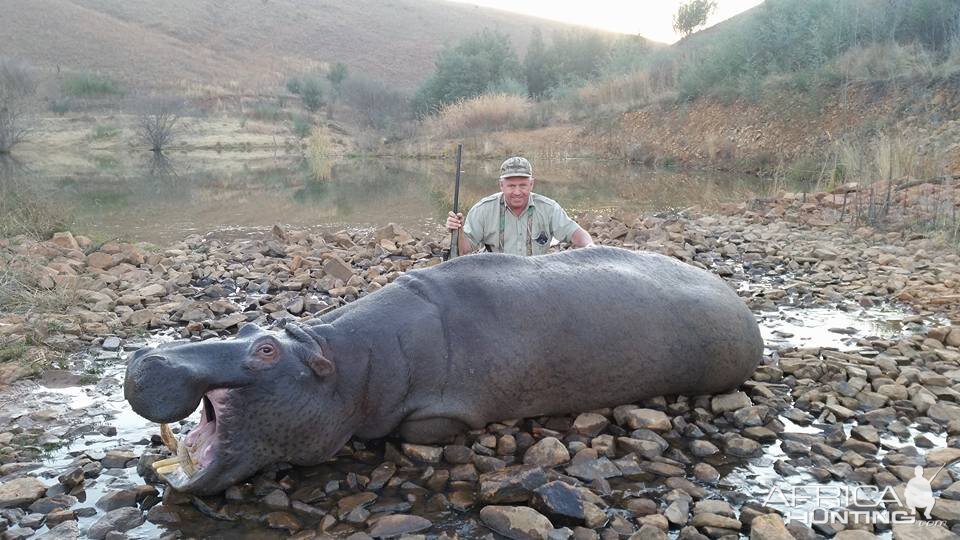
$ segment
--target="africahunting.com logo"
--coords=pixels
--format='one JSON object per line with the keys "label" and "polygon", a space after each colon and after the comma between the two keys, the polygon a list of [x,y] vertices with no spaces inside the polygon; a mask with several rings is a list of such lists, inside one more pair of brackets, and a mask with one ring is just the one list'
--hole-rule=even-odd
{"label": "africahunting.com logo", "polygon": [[917,466],[912,477],[903,488],[854,485],[801,484],[782,487],[774,486],[767,494],[763,504],[782,511],[787,522],[800,522],[809,526],[837,524],[847,525],[866,524],[902,524],[945,525],[944,521],[932,520],[932,512],[937,502],[930,481],[924,475],[923,467]]}

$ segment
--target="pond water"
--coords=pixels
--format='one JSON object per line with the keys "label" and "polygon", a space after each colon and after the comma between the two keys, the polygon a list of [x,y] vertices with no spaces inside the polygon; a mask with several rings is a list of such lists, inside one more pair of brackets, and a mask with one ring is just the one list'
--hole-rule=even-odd
{"label": "pond water", "polygon": [[[313,165],[301,156],[203,153],[196,152],[157,159],[150,154],[112,153],[25,159],[0,165],[0,187],[34,195],[61,210],[71,230],[102,240],[114,239],[168,243],[193,233],[226,232],[239,236],[266,229],[277,223],[299,229],[331,230],[379,227],[394,222],[419,232],[436,232],[453,203],[454,159],[434,160],[378,158],[346,158]],[[536,192],[558,200],[571,214],[584,212],[627,213],[713,206],[720,202],[741,201],[770,193],[769,181],[755,177],[715,172],[685,172],[651,169],[624,163],[580,159],[534,160]],[[461,209],[466,210],[480,198],[496,191],[499,160],[465,158],[462,167]]]}

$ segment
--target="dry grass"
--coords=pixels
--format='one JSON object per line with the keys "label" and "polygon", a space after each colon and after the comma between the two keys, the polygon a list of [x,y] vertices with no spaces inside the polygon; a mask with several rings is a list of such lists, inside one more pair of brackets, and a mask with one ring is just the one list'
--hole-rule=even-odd
{"label": "dry grass", "polygon": [[312,177],[316,180],[321,181],[325,181],[330,179],[332,175],[332,167],[333,161],[331,153],[331,142],[327,133],[321,127],[315,127],[306,145],[306,157]]}
{"label": "dry grass", "polygon": [[[70,220],[69,213],[65,208],[51,202],[46,198],[33,192],[28,185],[16,179],[2,176],[4,171],[0,170],[0,238],[7,238],[19,235],[25,235],[36,240],[45,240],[51,237],[54,232],[64,229],[66,223]],[[4,166],[4,162],[0,162],[0,169]]]}
{"label": "dry grass", "polygon": [[851,48],[838,57],[825,68],[825,74],[829,77],[838,80],[854,82],[861,81],[885,81],[902,77],[913,77],[928,78],[937,75],[937,64],[934,54],[918,44],[883,43]]}
{"label": "dry grass", "polygon": [[31,271],[29,261],[22,257],[12,257],[6,260],[0,260],[0,312],[20,314],[41,313],[63,313],[69,308],[78,304],[78,299],[75,283],[68,282],[58,285],[51,280],[47,281],[37,277],[36,271]]}
{"label": "dry grass", "polygon": [[595,110],[600,110],[612,104],[618,104],[622,107],[628,107],[642,105],[650,102],[655,97],[649,73],[645,71],[638,71],[632,73],[602,80],[589,84],[579,91],[580,101],[586,106]]}
{"label": "dry grass", "polygon": [[523,128],[530,124],[532,105],[527,98],[505,94],[485,94],[469,100],[462,100],[444,107],[435,115],[426,121],[428,132],[443,137],[459,137],[485,131],[494,131]]}
{"label": "dry grass", "polygon": [[822,164],[820,177],[818,179],[818,188],[830,189],[841,182],[855,182],[865,186],[880,181],[896,181],[908,179],[924,179],[937,177],[946,173],[946,156],[936,148],[924,145],[922,139],[902,135],[890,135],[882,133],[875,138],[866,140],[853,136],[845,138],[837,142]]}

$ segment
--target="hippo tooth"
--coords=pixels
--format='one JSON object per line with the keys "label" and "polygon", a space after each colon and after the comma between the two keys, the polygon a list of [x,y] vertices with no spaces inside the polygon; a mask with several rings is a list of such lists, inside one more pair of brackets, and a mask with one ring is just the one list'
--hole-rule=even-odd
{"label": "hippo tooth", "polygon": [[176,463],[172,463],[157,467],[155,467],[156,472],[161,475],[165,475],[178,469],[181,468],[181,464],[178,462],[174,462]]}
{"label": "hippo tooth", "polygon": [[160,426],[160,436],[162,441],[167,447],[172,452],[177,452],[178,445],[178,441],[168,424],[162,423]]}
{"label": "hippo tooth", "polygon": [[162,467],[165,467],[174,464],[179,464],[183,459],[179,456],[175,456],[173,457],[164,459],[156,461],[151,466],[156,470]]}

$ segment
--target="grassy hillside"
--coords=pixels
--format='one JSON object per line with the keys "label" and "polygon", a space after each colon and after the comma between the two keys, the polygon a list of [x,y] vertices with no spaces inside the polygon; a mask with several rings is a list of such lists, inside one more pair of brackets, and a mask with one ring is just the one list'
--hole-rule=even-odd
{"label": "grassy hillside", "polygon": [[348,0],[165,0],[161,2],[135,0],[0,0],[2,54],[49,72],[66,71],[93,71],[119,80],[129,88],[147,87],[252,93],[279,86],[290,74],[335,62],[344,62],[353,73],[360,73],[410,91],[431,73],[438,50],[462,37],[488,27],[509,35],[518,51],[525,48],[534,27],[547,34],[573,26],[492,9],[435,0],[391,0],[356,2]]}

